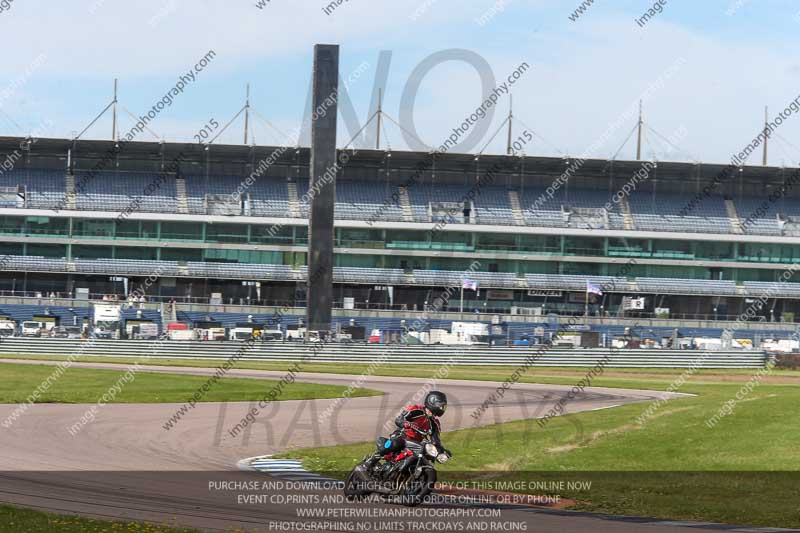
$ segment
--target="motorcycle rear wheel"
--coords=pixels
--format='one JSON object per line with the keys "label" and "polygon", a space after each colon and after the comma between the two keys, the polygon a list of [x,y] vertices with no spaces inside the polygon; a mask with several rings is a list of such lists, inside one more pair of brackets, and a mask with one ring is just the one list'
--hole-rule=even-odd
{"label": "motorcycle rear wheel", "polygon": [[343,491],[346,499],[350,501],[361,499],[368,495],[370,491],[358,489],[358,483],[362,481],[361,476],[358,475],[357,470],[364,465],[363,464],[359,464],[349,473],[344,483],[344,487]]}

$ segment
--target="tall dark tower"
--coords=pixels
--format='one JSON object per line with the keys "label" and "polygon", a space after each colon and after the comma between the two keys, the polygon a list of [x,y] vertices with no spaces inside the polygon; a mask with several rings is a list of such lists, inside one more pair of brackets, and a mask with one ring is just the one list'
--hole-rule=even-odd
{"label": "tall dark tower", "polygon": [[330,332],[333,294],[334,209],[336,176],[338,169],[336,154],[336,138],[339,66],[338,68],[339,45],[318,45],[314,46],[311,139],[310,180],[310,206],[308,260],[308,281],[306,318],[308,331]]}

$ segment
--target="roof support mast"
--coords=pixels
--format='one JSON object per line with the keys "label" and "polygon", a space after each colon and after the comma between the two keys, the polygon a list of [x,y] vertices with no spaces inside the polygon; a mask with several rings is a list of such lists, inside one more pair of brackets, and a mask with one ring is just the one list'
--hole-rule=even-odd
{"label": "roof support mast", "polygon": [[507,121],[508,121],[507,147],[507,155],[513,155],[512,144],[512,132],[513,110],[513,96],[509,95],[509,112]]}
{"label": "roof support mast", "polygon": [[381,121],[382,109],[382,91],[380,88],[378,91],[377,123],[376,124],[376,147],[375,145],[376,150],[380,148]]}
{"label": "roof support mast", "polygon": [[641,152],[642,130],[642,123],[643,125],[642,116],[642,102],[640,99],[639,104],[639,114],[638,123],[636,156],[636,160],[641,160]]}
{"label": "roof support mast", "polygon": [[768,123],[768,106],[765,106],[764,125],[764,130],[765,136],[764,140],[763,149],[762,165],[767,166],[768,148],[768,140],[769,136]]}
{"label": "roof support mast", "polygon": [[112,140],[117,142],[117,101],[118,103],[117,92],[118,81],[115,77],[113,87],[112,114]]}
{"label": "roof support mast", "polygon": [[244,145],[248,145],[248,134],[249,120],[249,116],[250,100],[249,102],[250,89],[249,82],[246,86],[246,96],[244,122]]}

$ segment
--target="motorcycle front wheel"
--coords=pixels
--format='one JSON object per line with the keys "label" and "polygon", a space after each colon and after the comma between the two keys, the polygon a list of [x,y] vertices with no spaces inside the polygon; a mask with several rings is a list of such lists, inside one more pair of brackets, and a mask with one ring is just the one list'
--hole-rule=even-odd
{"label": "motorcycle front wheel", "polygon": [[406,506],[415,507],[421,504],[424,500],[432,491],[437,479],[436,471],[432,468],[424,468],[418,477],[410,479],[406,484],[401,497],[401,503]]}

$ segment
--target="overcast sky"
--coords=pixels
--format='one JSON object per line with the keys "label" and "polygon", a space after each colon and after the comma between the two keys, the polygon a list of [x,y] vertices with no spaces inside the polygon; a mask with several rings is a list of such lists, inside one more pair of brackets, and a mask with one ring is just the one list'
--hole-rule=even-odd
{"label": "overcast sky", "polygon": [[[499,84],[523,61],[531,67],[513,87],[515,136],[530,128],[537,138],[524,149],[528,155],[585,154],[608,158],[619,150],[636,121],[629,111],[645,94],[644,117],[649,127],[678,145],[674,149],[646,128],[644,155],[664,160],[726,161],[760,131],[766,104],[774,115],[800,95],[800,3],[787,0],[664,0],[663,10],[641,27],[637,21],[654,3],[629,0],[596,0],[574,21],[570,19],[580,0],[348,0],[326,14],[323,9],[331,0],[270,0],[259,10],[258,0],[74,1],[15,0],[7,6],[0,1],[0,42],[6,51],[0,79],[0,134],[26,135],[42,124],[48,125],[47,137],[74,136],[111,100],[113,78],[120,78],[120,131],[134,124],[123,108],[136,115],[145,113],[210,49],[217,56],[149,126],[166,141],[187,141],[212,118],[223,125],[243,106],[246,83],[250,82],[256,144],[285,144],[285,134],[300,125],[308,92],[314,43],[341,44],[341,78],[352,77],[347,92],[357,115],[357,125],[340,119],[339,145],[343,147],[369,115],[380,51],[391,52],[384,102],[385,113],[399,121],[401,98],[412,70],[429,56],[449,49],[469,50],[484,61]],[[462,61],[447,61],[434,67],[422,80],[412,111],[416,130],[427,145],[438,145],[479,106],[484,96],[476,68]],[[800,116],[794,115],[783,123],[770,145],[770,163],[796,165],[800,158]],[[508,95],[500,96],[497,114],[484,120],[487,133],[471,152],[481,150],[508,113]],[[393,149],[407,148],[399,128],[387,120],[382,141]],[[111,135],[111,117],[107,114],[83,137],[107,140]],[[216,142],[242,144],[243,120],[236,121]],[[501,132],[485,152],[503,153],[506,136]],[[633,158],[633,138],[621,150],[617,158]],[[624,114],[624,124],[610,128]],[[262,117],[282,132],[272,131]]]}

